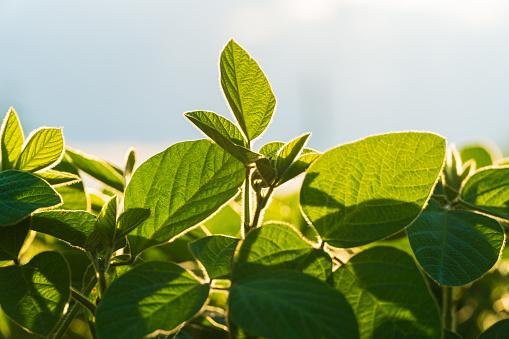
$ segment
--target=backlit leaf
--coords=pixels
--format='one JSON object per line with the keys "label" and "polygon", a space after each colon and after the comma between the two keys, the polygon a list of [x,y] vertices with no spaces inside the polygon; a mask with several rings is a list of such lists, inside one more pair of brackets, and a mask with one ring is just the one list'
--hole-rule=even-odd
{"label": "backlit leaf", "polygon": [[304,213],[315,227],[323,240],[337,247],[353,247],[369,243],[400,231],[417,217],[426,203],[436,183],[445,159],[445,140],[438,135],[421,132],[400,132],[373,136],[334,148],[321,155],[308,169],[301,191],[300,200]]}

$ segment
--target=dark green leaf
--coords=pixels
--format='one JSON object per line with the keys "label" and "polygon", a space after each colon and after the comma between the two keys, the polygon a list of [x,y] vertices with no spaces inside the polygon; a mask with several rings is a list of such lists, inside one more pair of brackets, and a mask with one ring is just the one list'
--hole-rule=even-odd
{"label": "dark green leaf", "polygon": [[351,307],[340,293],[316,278],[294,271],[272,271],[250,276],[243,280],[234,283],[230,291],[228,302],[231,321],[241,327],[250,335],[281,339],[332,338],[359,338],[357,323]]}
{"label": "dark green leaf", "polygon": [[11,226],[4,227],[0,227],[0,260],[14,260],[18,259],[19,253],[24,243],[29,231],[29,219],[27,218],[16,224]]}
{"label": "dark green leaf", "polygon": [[31,219],[31,229],[41,233],[48,234],[66,242],[73,246],[74,246],[84,249],[88,237],[92,234],[96,220],[96,217],[92,214],[86,211],[60,210],[53,210],[49,211],[45,211],[34,214]]}
{"label": "dark green leaf", "polygon": [[124,176],[126,177],[130,177],[133,173],[136,162],[136,152],[134,148],[130,148],[132,149],[129,149],[127,154],[124,169]]}
{"label": "dark green leaf", "polygon": [[332,273],[332,262],[330,257],[324,252],[313,247],[313,244],[307,241],[290,225],[275,222],[264,224],[262,227],[255,229],[248,233],[241,245],[236,256],[233,273],[233,278],[237,280],[253,274],[274,270],[294,270],[311,275],[325,281],[329,278]]}
{"label": "dark green leaf", "polygon": [[189,244],[189,248],[194,257],[201,262],[211,279],[215,279],[225,277],[229,275],[231,270],[234,252],[239,240],[239,239],[226,236],[216,235],[204,237]]}
{"label": "dark green leaf", "polygon": [[267,79],[254,59],[252,59],[246,51],[234,41],[230,40],[221,54],[220,61],[221,83],[223,91],[238,122],[248,139],[252,140],[264,132],[271,120],[276,102],[273,92]]}
{"label": "dark green leaf", "polygon": [[32,174],[15,170],[0,171],[0,210],[2,211],[0,215],[0,226],[12,225],[27,217],[37,209],[51,207],[61,203],[61,198],[57,192],[45,181]]}
{"label": "dark green leaf", "polygon": [[3,310],[10,318],[29,331],[45,336],[49,334],[62,315],[65,306],[69,299],[70,293],[70,276],[68,267],[63,257],[55,252],[44,252],[37,255],[26,265],[5,267],[0,267],[0,303]]}
{"label": "dark green leaf", "polygon": [[408,254],[392,247],[373,247],[362,252],[351,258],[347,264],[340,267],[333,275],[335,288],[342,292],[353,307],[359,323],[361,338],[370,339],[400,338],[417,339],[440,338],[442,334],[442,327],[438,307],[428,287],[413,260]]}
{"label": "dark green leaf", "polygon": [[329,150],[322,155],[308,169],[301,191],[300,199],[303,211],[315,227],[323,240],[337,247],[355,247],[381,239],[402,230],[418,216],[433,190],[445,160],[445,140],[438,135],[421,132],[400,132],[373,136]]}
{"label": "dark green leaf", "polygon": [[236,195],[240,186],[244,182],[245,170],[242,164],[215,144],[207,140],[179,142],[151,158],[141,165],[134,174],[125,192],[125,208],[151,208],[151,216],[132,232],[128,236],[133,254],[137,254],[147,247],[163,243],[174,238],[191,227],[196,225],[205,219]]}
{"label": "dark green leaf", "polygon": [[111,250],[114,246],[114,241],[116,236],[117,204],[117,197],[113,195],[103,206],[97,218],[93,233],[87,241],[87,249],[93,252],[99,252],[106,249]]}
{"label": "dark green leaf", "polygon": [[0,137],[1,169],[5,170],[13,168],[15,163],[21,154],[24,141],[23,131],[16,112],[11,106],[8,111],[3,121],[0,131]]}
{"label": "dark green leaf", "polygon": [[468,178],[461,190],[461,199],[472,205],[476,206],[482,211],[504,218],[509,219],[509,166],[504,167],[487,167],[476,172],[475,174]]}
{"label": "dark green leaf", "polygon": [[209,286],[199,282],[189,273],[175,264],[166,262],[149,262],[138,265],[113,282],[98,307],[96,316],[97,334],[99,339],[110,339],[141,338],[158,330],[171,330],[193,317],[202,307],[208,296]]}
{"label": "dark green leaf", "polygon": [[443,285],[456,286],[464,285],[478,279],[484,274],[497,262],[503,246],[505,236],[504,231],[500,224],[495,220],[475,212],[458,210],[445,210],[432,203],[407,230],[410,243],[418,261],[425,271],[433,279]]}
{"label": "dark green leaf", "polygon": [[508,338],[509,330],[509,319],[505,319],[500,321],[499,321],[490,327],[480,335],[478,339],[506,339]]}
{"label": "dark green leaf", "polygon": [[67,149],[66,153],[69,157],[74,165],[81,170],[103,183],[121,192],[124,190],[124,180],[122,170],[110,163],[92,156],[75,150]]}
{"label": "dark green leaf", "polygon": [[22,152],[17,161],[15,167],[18,169],[33,172],[53,167],[61,160],[64,152],[64,142],[62,129],[58,128],[40,128],[32,133],[29,137],[27,143],[24,147]]}

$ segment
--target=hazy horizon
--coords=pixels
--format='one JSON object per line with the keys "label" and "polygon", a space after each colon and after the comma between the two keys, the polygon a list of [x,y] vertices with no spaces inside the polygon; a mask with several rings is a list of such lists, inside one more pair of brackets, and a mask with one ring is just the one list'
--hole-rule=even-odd
{"label": "hazy horizon", "polygon": [[13,105],[20,114],[26,133],[41,125],[64,126],[67,144],[117,160],[123,156],[117,153],[132,145],[141,148],[143,155],[151,154],[179,140],[200,138],[201,134],[182,116],[183,111],[207,109],[232,117],[221,92],[218,79],[218,57],[223,46],[232,36],[258,60],[271,82],[278,100],[274,122],[261,141],[289,139],[308,130],[313,133],[310,145],[321,150],[371,134],[397,130],[429,130],[444,135],[452,142],[459,143],[492,140],[504,148],[509,146],[507,79],[509,75],[509,3],[495,0],[473,1],[335,0],[267,0],[199,2],[195,0],[183,1],[96,0],[67,2],[62,0],[32,1],[0,0],[0,45],[4,51],[0,57],[0,112]]}

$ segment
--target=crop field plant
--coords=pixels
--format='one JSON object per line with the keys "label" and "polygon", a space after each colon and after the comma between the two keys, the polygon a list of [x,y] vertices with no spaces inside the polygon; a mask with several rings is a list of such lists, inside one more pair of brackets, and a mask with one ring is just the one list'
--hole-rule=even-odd
{"label": "crop field plant", "polygon": [[[183,114],[206,138],[197,140],[178,142],[136,166],[136,151],[128,150],[123,168],[65,146],[62,129],[43,127],[25,137],[15,109],[8,110],[1,128],[0,215],[0,335],[7,338],[83,338],[116,339],[153,337],[162,338],[310,338],[462,338],[509,338],[509,321],[505,312],[492,312],[488,328],[461,327],[480,305],[469,306],[467,297],[478,283],[506,274],[505,285],[486,294],[509,293],[508,273],[500,271],[509,219],[509,162],[483,146],[472,145],[458,150],[439,135],[430,132],[404,131],[371,136],[320,152],[305,146],[310,136],[309,132],[286,142],[273,141],[255,150],[251,145],[271,124],[276,104],[272,88],[257,62],[237,43],[231,39],[220,54],[220,83],[235,122],[211,111],[191,111]],[[292,180],[300,185],[298,195],[273,197],[279,187]],[[83,174],[96,179],[103,189],[95,191],[83,185]],[[288,216],[270,209],[275,204],[286,204]]]}

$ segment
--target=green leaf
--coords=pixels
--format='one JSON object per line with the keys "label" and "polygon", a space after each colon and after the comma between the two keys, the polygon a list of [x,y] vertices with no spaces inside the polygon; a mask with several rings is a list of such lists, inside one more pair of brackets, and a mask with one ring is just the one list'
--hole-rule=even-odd
{"label": "green leaf", "polygon": [[299,156],[303,149],[311,133],[306,133],[290,141],[281,147],[277,153],[276,160],[276,166],[277,172],[279,177],[282,177],[289,168],[294,161]]}
{"label": "green leaf", "polygon": [[487,146],[476,144],[466,145],[460,149],[460,154],[463,164],[472,159],[476,164],[477,169],[488,166],[493,165],[500,157],[496,155],[500,152],[492,149]]}
{"label": "green leaf", "polygon": [[118,239],[121,237],[126,236],[148,218],[151,214],[150,209],[146,208],[133,208],[125,210],[119,217],[117,224],[118,231],[117,238]]}
{"label": "green leaf", "polygon": [[236,280],[261,272],[285,269],[286,270],[294,270],[308,274],[325,281],[329,278],[332,273],[332,262],[330,257],[324,252],[313,247],[313,244],[305,240],[302,235],[298,233],[294,227],[286,224],[273,222],[265,224],[261,227],[250,231],[242,243],[236,255],[233,271],[233,278]]}
{"label": "green leaf", "polygon": [[51,186],[56,187],[66,186],[81,182],[81,178],[78,175],[71,173],[50,169],[42,172],[35,174],[48,182]]}
{"label": "green leaf", "polygon": [[425,338],[440,338],[442,334],[441,322],[438,307],[422,275],[411,257],[403,251],[390,247],[373,247],[356,255],[347,263],[334,272],[333,276],[335,288],[342,292],[353,307],[359,323],[361,338],[383,339],[388,338],[406,338],[410,339]]}
{"label": "green leaf", "polygon": [[505,240],[504,230],[496,220],[474,212],[459,210],[448,210],[442,209],[433,202],[407,230],[411,246],[419,263],[427,274],[433,279],[442,285],[459,286],[469,283],[479,278],[484,274],[497,262]]}
{"label": "green leaf", "polygon": [[31,229],[35,231],[53,236],[68,243],[73,246],[85,249],[85,245],[88,237],[92,234],[96,220],[96,217],[91,213],[84,211],[62,210],[53,210],[49,211],[45,211],[34,214],[31,219]]}
{"label": "green leaf", "polygon": [[124,179],[122,170],[110,163],[87,154],[67,148],[66,153],[71,160],[73,165],[84,172],[103,183],[121,192],[124,190]]}
{"label": "green leaf", "polygon": [[0,226],[12,225],[22,220],[38,209],[55,206],[61,203],[61,198],[57,192],[43,180],[32,174],[15,170],[0,171],[0,209],[2,212],[0,215]]}
{"label": "green leaf", "polygon": [[200,261],[206,270],[210,279],[214,279],[226,277],[226,276],[230,275],[234,252],[239,241],[239,239],[220,235],[214,235],[212,236],[204,237],[189,244],[189,248],[193,256],[199,261]]}
{"label": "green leaf", "polygon": [[103,206],[98,216],[94,227],[94,231],[87,242],[87,249],[92,252],[100,252],[104,250],[112,250],[114,246],[114,241],[116,237],[117,204],[117,196],[115,195],[108,200]]}
{"label": "green leaf", "polygon": [[0,260],[17,260],[19,256],[19,253],[24,243],[29,231],[29,219],[27,218],[14,225],[5,227],[0,227]]}
{"label": "green leaf", "polygon": [[22,151],[22,147],[24,142],[24,137],[22,128],[15,110],[11,107],[8,111],[3,121],[0,131],[0,139],[1,169],[5,170],[13,168],[16,161],[19,157]]}
{"label": "green leaf", "polygon": [[231,288],[228,301],[230,318],[233,323],[238,325],[250,335],[281,339],[332,338],[359,338],[357,324],[351,307],[340,293],[316,278],[295,271],[273,271],[250,276],[233,284]]}
{"label": "green leaf", "polygon": [[322,155],[308,169],[301,191],[300,199],[304,214],[315,227],[323,240],[337,247],[355,247],[381,239],[402,230],[418,216],[431,194],[443,167],[445,156],[445,139],[432,133],[416,132],[400,132],[373,136],[329,150]]}
{"label": "green leaf", "polygon": [[99,339],[105,338],[110,339],[141,338],[158,330],[171,330],[193,317],[202,307],[208,296],[209,286],[199,282],[189,273],[176,264],[165,262],[147,262],[137,266],[123,275],[112,283],[98,307],[96,315],[97,334]]}
{"label": "green leaf", "polygon": [[478,339],[507,339],[507,338],[509,331],[509,319],[505,319],[497,322],[493,325],[491,326],[478,337]]}
{"label": "green leaf", "polygon": [[299,156],[295,162],[291,164],[291,165],[285,172],[279,181],[281,184],[288,181],[305,172],[309,167],[312,163],[320,157],[319,153],[314,151],[310,151]]}
{"label": "green leaf", "polygon": [[62,315],[64,308],[70,297],[70,274],[67,264],[62,256],[55,252],[44,252],[35,256],[28,264],[21,266],[0,267],[0,303],[3,310],[10,318],[29,331],[45,336],[49,334]]}
{"label": "green leaf", "polygon": [[134,169],[136,162],[136,152],[134,148],[130,148],[127,153],[126,158],[124,169],[124,176],[126,177],[130,177],[134,171]]}
{"label": "green leaf", "polygon": [[131,246],[132,253],[137,254],[147,247],[163,243],[174,238],[191,227],[196,225],[205,219],[236,195],[240,186],[244,182],[245,170],[242,164],[215,144],[207,140],[200,140],[177,143],[143,163],[134,174],[125,192],[125,208],[151,208],[152,213],[146,221],[129,234],[128,238]]}
{"label": "green leaf", "polygon": [[461,190],[461,199],[466,202],[477,207],[482,211],[503,218],[509,219],[509,166],[503,167],[487,167],[480,170],[466,180]]}
{"label": "green leaf", "polygon": [[272,160],[275,160],[278,152],[285,144],[285,143],[278,141],[273,141],[266,144],[260,148],[259,153]]}
{"label": "green leaf", "polygon": [[252,59],[246,51],[234,41],[230,40],[221,53],[220,62],[221,83],[223,91],[234,114],[238,122],[248,139],[252,140],[259,136],[266,128],[270,122],[272,117],[276,102],[275,98],[269,83],[263,72],[254,59]]}
{"label": "green leaf", "polygon": [[32,133],[29,137],[27,143],[24,147],[22,152],[15,165],[17,169],[34,172],[53,167],[61,160],[64,150],[64,142],[62,129],[58,128],[40,128]]}
{"label": "green leaf", "polygon": [[248,145],[239,129],[229,120],[213,112],[204,111],[185,112],[185,116],[198,127],[201,131],[215,142],[222,148],[243,163],[246,164],[252,163],[261,157],[260,154],[253,152],[248,149]]}
{"label": "green leaf", "polygon": [[62,161],[53,169],[62,172],[71,173],[77,176],[80,180],[79,182],[73,183],[69,185],[62,186],[58,185],[56,189],[61,196],[63,201],[62,209],[81,210],[89,210],[89,204],[85,190],[83,182],[80,177],[78,171],[70,162],[68,156],[64,155]]}

